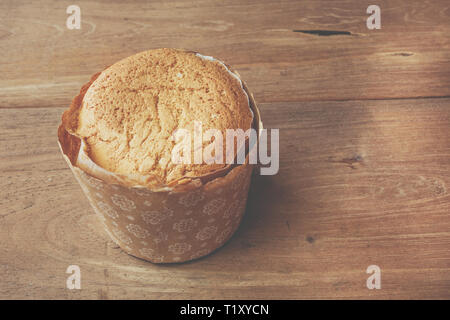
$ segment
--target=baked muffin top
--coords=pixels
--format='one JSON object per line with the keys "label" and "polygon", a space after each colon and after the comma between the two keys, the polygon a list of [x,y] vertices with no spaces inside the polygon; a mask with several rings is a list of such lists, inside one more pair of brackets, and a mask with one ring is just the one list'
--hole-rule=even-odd
{"label": "baked muffin top", "polygon": [[[139,53],[124,59],[104,70],[91,84],[87,90],[77,112],[71,113],[71,120],[73,133],[84,140],[90,158],[100,166],[109,171],[127,175],[132,174],[151,175],[157,178],[160,182],[168,184],[181,178],[200,176],[224,167],[227,164],[178,164],[171,161],[172,151],[177,142],[173,138],[173,133],[178,129],[184,129],[194,133],[194,121],[201,122],[203,133],[210,129],[220,130],[225,138],[225,129],[251,129],[253,115],[249,106],[249,101],[240,81],[222,62],[187,51],[174,49],[156,49]],[[204,141],[203,146],[209,145],[212,141]],[[194,151],[192,142],[192,161]]]}

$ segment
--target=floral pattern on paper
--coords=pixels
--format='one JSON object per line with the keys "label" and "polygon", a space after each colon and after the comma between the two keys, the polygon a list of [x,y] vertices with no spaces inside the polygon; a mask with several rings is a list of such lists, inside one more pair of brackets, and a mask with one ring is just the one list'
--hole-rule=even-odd
{"label": "floral pattern on paper", "polygon": [[118,194],[114,194],[111,198],[112,202],[117,206],[121,208],[122,210],[126,211],[130,211],[136,209],[136,206],[134,202],[126,197],[122,195]]}
{"label": "floral pattern on paper", "polygon": [[191,250],[192,245],[185,243],[176,243],[174,244],[169,246],[169,252],[171,252],[176,255],[181,255]]}
{"label": "floral pattern on paper", "polygon": [[151,191],[147,189],[143,188],[134,188],[133,190],[135,194],[142,197],[147,196],[151,193]]}
{"label": "floral pattern on paper", "polygon": [[152,202],[147,200],[145,200],[143,204],[148,207],[151,207],[152,206]]}
{"label": "floral pattern on paper", "polygon": [[208,215],[215,215],[219,213],[224,207],[226,203],[224,199],[219,198],[212,200],[205,205],[202,212]]}
{"label": "floral pattern on paper", "polygon": [[103,188],[102,182],[98,179],[95,178],[88,175],[85,175],[85,179],[86,179],[88,185],[95,189],[99,190]]}
{"label": "floral pattern on paper", "polygon": [[157,255],[153,249],[149,248],[141,248],[139,251],[141,255],[153,261],[154,262],[162,262],[164,261],[164,257],[160,255]]}
{"label": "floral pattern on paper", "polygon": [[187,218],[189,219],[185,219],[181,220],[173,225],[173,229],[179,232],[186,232],[190,231],[197,225],[197,221],[191,218]]}
{"label": "floral pattern on paper", "polygon": [[153,242],[157,244],[163,242],[163,241],[167,241],[168,237],[168,234],[160,231],[160,232],[157,233],[153,238]]}
{"label": "floral pattern on paper", "polygon": [[118,240],[126,245],[128,245],[132,243],[132,239],[128,236],[122,231],[119,229],[115,228],[113,229],[112,230],[112,235]]}
{"label": "floral pattern on paper", "polygon": [[126,229],[137,238],[142,239],[143,239],[149,236],[149,231],[136,224],[130,224],[126,226]]}
{"label": "floral pattern on paper", "polygon": [[231,234],[232,230],[232,227],[230,226],[228,226],[216,237],[215,242],[217,243],[221,243],[227,239]]}
{"label": "floral pattern on paper", "polygon": [[114,209],[108,204],[102,201],[98,201],[97,204],[98,209],[102,214],[106,214],[108,216],[113,219],[117,219],[119,215],[118,214],[116,210]]}
{"label": "floral pattern on paper", "polygon": [[96,192],[95,195],[97,198],[102,199],[103,199],[103,195],[99,192]]}
{"label": "floral pattern on paper", "polygon": [[195,237],[199,240],[202,241],[207,240],[213,237],[217,232],[218,228],[215,226],[207,226],[209,227],[205,227],[198,232]]}
{"label": "floral pattern on paper", "polygon": [[195,206],[201,201],[204,199],[204,194],[202,191],[198,190],[194,191],[192,191],[180,197],[179,202],[181,204],[186,207],[191,207]]}
{"label": "floral pattern on paper", "polygon": [[174,211],[167,208],[166,208],[161,211],[156,211],[156,210],[148,212],[143,213],[141,216],[144,221],[148,224],[154,225],[159,224],[166,219],[172,216]]}
{"label": "floral pattern on paper", "polygon": [[231,237],[238,226],[246,204],[247,190],[249,182],[250,170],[242,170],[225,184],[213,186],[209,189],[201,187],[194,191],[171,193],[160,193],[150,192],[146,189],[129,188],[119,185],[113,185],[107,184],[100,180],[92,179],[87,182],[90,176],[78,172],[78,179],[103,223],[108,234],[124,251],[138,257],[157,263],[181,262],[199,258],[208,254],[213,251]]}

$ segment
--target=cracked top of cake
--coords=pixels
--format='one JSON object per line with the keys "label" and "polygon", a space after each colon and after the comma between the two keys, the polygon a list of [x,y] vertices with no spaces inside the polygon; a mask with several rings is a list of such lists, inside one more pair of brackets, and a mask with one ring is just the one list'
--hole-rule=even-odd
{"label": "cracked top of cake", "polygon": [[[178,129],[184,129],[193,133],[195,120],[201,123],[203,132],[212,129],[220,130],[225,138],[225,129],[251,129],[253,116],[249,106],[249,100],[238,77],[234,74],[220,61],[191,52],[177,49],[156,49],[139,53],[124,59],[106,69],[80,93],[81,99],[78,105],[72,103],[71,109],[64,116],[69,124],[68,131],[84,140],[90,158],[98,165],[109,171],[121,174],[137,174],[154,176],[160,181],[168,184],[181,178],[200,176],[220,169],[227,164],[176,164],[171,161],[173,148],[177,142],[173,138],[173,133]],[[209,145],[212,141],[204,141],[203,146]],[[194,149],[192,142],[192,161]],[[226,153],[224,144],[224,158]]]}

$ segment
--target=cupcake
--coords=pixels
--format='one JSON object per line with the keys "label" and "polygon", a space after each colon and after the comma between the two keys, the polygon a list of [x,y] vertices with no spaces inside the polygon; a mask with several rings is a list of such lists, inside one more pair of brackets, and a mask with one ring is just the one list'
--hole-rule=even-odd
{"label": "cupcake", "polygon": [[[254,147],[247,139],[244,144],[232,139],[232,147],[224,141],[217,148],[218,137],[225,138],[229,130],[248,130],[254,128],[258,132],[262,127],[254,100],[237,74],[219,60],[188,51],[173,49],[157,49],[139,53],[118,62],[92,77],[90,82],[85,85],[64,114],[58,132],[59,143],[64,156],[90,202],[112,239],[127,253],[155,263],[181,262],[205,256],[225,243],[238,227],[245,209],[252,168],[248,161],[248,149]],[[245,163],[235,164],[238,152],[246,152]]]}

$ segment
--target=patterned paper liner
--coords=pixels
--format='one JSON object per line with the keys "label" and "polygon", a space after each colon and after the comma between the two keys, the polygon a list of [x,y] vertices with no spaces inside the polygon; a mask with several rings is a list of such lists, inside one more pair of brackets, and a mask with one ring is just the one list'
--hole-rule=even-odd
{"label": "patterned paper liner", "polygon": [[[239,225],[245,210],[253,165],[247,163],[230,167],[229,171],[205,180],[197,179],[188,184],[188,188],[182,187],[156,190],[126,185],[92,175],[76,165],[81,144],[80,139],[72,135],[61,125],[58,130],[58,141],[62,154],[110,237],[125,252],[136,257],[155,263],[172,263],[189,261],[207,255],[224,244],[234,233]],[[254,125],[258,133],[263,129],[259,111],[252,95],[248,94],[251,108],[255,116]],[[249,92],[244,82],[244,89]]]}
{"label": "patterned paper liner", "polygon": [[68,163],[94,210],[102,222],[111,239],[129,254],[156,263],[167,263],[188,261],[208,254],[224,244],[232,235],[239,225],[245,209],[252,169],[252,165],[241,165],[234,168],[224,177],[218,178],[194,190],[183,192],[154,192],[148,189],[128,187],[107,183],[88,174],[71,164],[70,160],[65,156]]}

